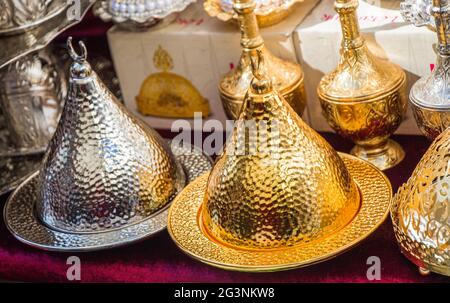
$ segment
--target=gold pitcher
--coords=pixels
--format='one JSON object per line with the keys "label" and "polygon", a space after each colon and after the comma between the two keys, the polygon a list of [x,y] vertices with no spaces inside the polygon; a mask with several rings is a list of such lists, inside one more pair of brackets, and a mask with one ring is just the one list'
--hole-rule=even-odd
{"label": "gold pitcher", "polygon": [[324,76],[318,86],[318,94],[323,114],[332,128],[340,135],[353,141],[357,145],[351,150],[352,154],[369,161],[382,170],[395,166],[404,158],[404,152],[400,145],[389,138],[401,124],[407,108],[406,83],[406,77],[404,71],[398,66],[385,60],[380,59],[371,54],[360,32],[356,14],[359,0],[335,0],[335,9],[339,15],[343,36],[338,67],[332,72]]}
{"label": "gold pitcher", "polygon": [[274,56],[264,45],[264,41],[261,37],[254,12],[255,4],[252,0],[245,0],[235,4],[233,9],[237,12],[241,33],[241,44],[243,51],[238,66],[227,74],[222,80],[219,85],[220,96],[226,113],[228,118],[235,120],[238,116],[241,109],[244,98],[253,77],[249,53],[256,50],[261,51],[265,59],[264,69],[267,70],[275,89],[279,91],[294,110],[301,116],[306,106],[306,97],[305,93],[303,72],[299,64],[283,60]]}

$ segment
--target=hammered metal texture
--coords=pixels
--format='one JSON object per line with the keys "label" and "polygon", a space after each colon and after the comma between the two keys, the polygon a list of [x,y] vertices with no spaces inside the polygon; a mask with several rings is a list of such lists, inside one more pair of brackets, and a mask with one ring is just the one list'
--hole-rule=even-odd
{"label": "hammered metal texture", "polygon": [[[35,174],[18,187],[8,200],[4,209],[4,219],[7,226],[10,231],[18,240],[27,244],[41,249],[57,251],[91,251],[115,247],[125,245],[148,237],[164,229],[167,223],[168,206],[139,223],[120,229],[98,233],[81,234],[75,233],[65,233],[54,230],[48,227],[40,221],[36,214],[35,209],[38,197],[39,185],[38,175]],[[190,182],[207,171],[211,169],[211,159],[196,148],[192,147],[182,147],[175,144],[171,144],[172,151],[176,158],[182,165],[187,177],[187,181]]]}
{"label": "hammered metal texture", "polygon": [[403,253],[419,267],[450,276],[450,152],[450,129],[447,129],[434,141],[417,166],[409,180],[399,190],[393,200],[391,213],[395,234]]}
{"label": "hammered metal texture", "polygon": [[335,9],[339,15],[342,29],[342,44],[340,52],[340,60],[336,69],[322,78],[318,86],[317,90],[323,114],[332,128],[341,135],[354,141],[358,145],[352,150],[352,154],[369,161],[381,169],[386,169],[396,165],[404,158],[404,152],[398,144],[394,144],[388,139],[400,125],[406,112],[407,107],[406,84],[406,74],[400,67],[385,60],[380,59],[371,54],[360,32],[356,12],[358,5],[358,0],[335,0]]}
{"label": "hammered metal texture", "polygon": [[351,222],[335,233],[323,239],[302,244],[276,249],[255,250],[249,249],[240,249],[224,245],[207,235],[201,227],[200,216],[205,191],[207,186],[208,174],[203,175],[187,186],[177,197],[172,204],[169,212],[168,231],[176,243],[182,250],[196,259],[211,265],[227,269],[243,271],[269,271],[289,269],[308,265],[329,259],[347,250],[366,238],[384,221],[388,214],[392,194],[392,190],[389,181],[378,169],[366,162],[345,154],[340,154],[349,172],[356,182],[361,194],[361,206],[358,212]]}
{"label": "hammered metal texture", "polygon": [[127,226],[138,223],[165,206],[184,186],[185,180],[184,172],[167,145],[158,134],[128,112],[116,99],[101,81],[86,61],[87,54],[77,55],[71,47],[69,39],[69,49],[74,62],[70,69],[69,89],[66,102],[56,131],[45,154],[39,179],[41,183],[38,202],[36,206],[37,212],[42,221],[50,227],[68,232],[99,232]]}
{"label": "hammered metal texture", "polygon": [[[256,7],[254,8],[259,27],[266,27],[277,24],[285,19],[293,9],[295,4],[302,2],[304,0],[273,0],[269,1],[265,0],[254,0]],[[233,10],[233,0],[206,0],[204,3],[204,9],[211,17],[215,17],[222,21],[226,22],[237,18],[237,17]]]}
{"label": "hammered metal texture", "polygon": [[238,118],[244,98],[253,77],[250,52],[256,50],[261,51],[264,58],[264,65],[259,67],[270,79],[274,88],[282,94],[285,99],[300,117],[302,115],[306,105],[306,98],[303,72],[299,64],[280,59],[275,56],[264,46],[264,42],[260,34],[256,19],[254,12],[255,5],[253,1],[244,0],[246,1],[235,1],[236,6],[235,10],[238,16],[241,33],[241,38],[242,54],[238,66],[225,75],[219,84],[219,92],[227,117],[234,120]]}
{"label": "hammered metal texture", "polygon": [[[237,126],[228,141],[223,155],[218,159],[210,176],[205,196],[205,207],[203,215],[206,227],[214,236],[232,245],[256,248],[271,248],[307,242],[320,237],[328,235],[340,229],[352,219],[359,206],[357,190],[341,159],[326,141],[306,125],[285,102],[275,94],[265,95],[263,101],[253,101],[250,92],[244,108],[239,118]],[[256,139],[254,147],[250,142],[239,137],[238,131],[242,121],[253,121],[257,124],[265,122],[273,127],[267,132],[258,129],[249,135]],[[239,155],[238,150],[250,151],[248,155]],[[270,143],[265,146],[265,140]],[[275,131],[275,124],[279,131]]]}

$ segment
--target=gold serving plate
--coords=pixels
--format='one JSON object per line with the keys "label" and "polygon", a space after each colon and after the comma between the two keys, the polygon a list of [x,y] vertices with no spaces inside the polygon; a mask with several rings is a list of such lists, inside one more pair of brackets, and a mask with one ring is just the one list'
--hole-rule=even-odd
{"label": "gold serving plate", "polygon": [[[303,0],[281,0],[280,3],[274,3],[261,0],[255,0],[256,8],[255,12],[259,27],[266,27],[277,24],[286,18],[293,10],[297,3],[303,2]],[[204,9],[211,17],[215,17],[222,21],[227,22],[238,19],[237,14],[233,11],[232,6],[233,0],[205,0],[204,5]]]}
{"label": "gold serving plate", "polygon": [[401,146],[389,138],[401,124],[407,108],[406,81],[405,73],[400,67],[385,60],[380,59],[371,54],[360,34],[356,14],[358,0],[335,0],[335,9],[339,14],[342,26],[343,36],[339,66],[331,73],[323,77],[318,86],[318,94],[324,115],[330,125],[338,134],[355,142],[356,146],[352,149],[351,153],[372,163],[382,170],[395,166],[403,159],[405,154]]}
{"label": "gold serving plate", "polygon": [[143,115],[147,115],[168,118],[194,118],[194,114],[200,112],[204,118],[210,115],[210,109],[208,100],[204,98],[194,85],[188,80],[181,76],[169,71],[173,68],[173,61],[168,52],[160,46],[155,52],[153,60],[155,67],[162,71],[150,75],[146,78],[141,87],[139,94],[136,98],[138,112]]}
{"label": "gold serving plate", "polygon": [[260,34],[253,11],[255,6],[254,1],[243,4],[236,10],[241,30],[241,45],[243,49],[241,57],[238,66],[227,74],[222,80],[219,85],[219,92],[226,115],[230,119],[236,120],[240,112],[244,98],[253,77],[252,72],[251,60],[249,52],[256,49],[262,52],[264,59],[264,68],[267,72],[276,90],[278,90],[297,114],[301,116],[306,106],[306,97],[303,72],[299,64],[283,60],[275,56],[264,46],[264,42]]}
{"label": "gold serving plate", "polygon": [[[264,66],[264,53],[258,49],[249,52],[254,77],[244,101],[243,107],[232,134],[227,142],[223,153],[216,162],[211,172],[200,177],[177,196],[169,211],[168,226],[169,233],[180,248],[190,255],[205,263],[222,268],[244,271],[274,271],[304,266],[328,259],[348,249],[366,237],[380,225],[388,214],[392,192],[389,181],[377,168],[367,162],[345,154],[340,155],[318,134],[305,123],[301,119],[274,88]],[[235,9],[246,8],[250,0],[236,0]]]}
{"label": "gold serving plate", "polygon": [[450,161],[449,157],[450,143],[450,128],[446,129],[432,144],[419,163],[408,181],[399,190],[393,200],[391,214],[395,234],[402,252],[405,256],[419,267],[421,273],[425,274],[431,271],[445,275],[450,276],[450,216],[449,212],[450,206],[450,192],[449,188],[450,182]]}

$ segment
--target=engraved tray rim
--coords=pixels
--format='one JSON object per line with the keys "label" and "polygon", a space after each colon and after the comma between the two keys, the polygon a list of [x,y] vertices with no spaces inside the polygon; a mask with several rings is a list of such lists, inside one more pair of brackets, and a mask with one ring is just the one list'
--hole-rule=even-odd
{"label": "engraved tray rim", "polygon": [[[245,272],[271,272],[304,267],[328,260],[351,249],[369,236],[385,221],[389,214],[391,201],[393,194],[391,183],[384,173],[370,163],[349,154],[339,153],[357,183],[361,193],[361,202],[360,209],[351,222],[334,234],[323,238],[321,242],[313,241],[302,245],[276,249],[271,249],[267,251],[256,250],[241,250],[215,242],[202,232],[198,220],[198,212],[202,204],[201,199],[189,198],[182,200],[185,195],[192,197],[195,193],[191,190],[198,188],[200,180],[202,186],[206,186],[206,173],[189,184],[177,197],[172,203],[169,212],[168,225],[167,229],[171,237],[179,248],[185,253],[196,260],[222,269]],[[196,213],[190,213],[181,224],[180,216],[187,216],[178,212],[184,207]],[[310,246],[310,255],[299,257],[297,261],[295,254]],[[342,245],[332,241],[338,237],[343,238],[350,237],[352,240]],[[253,260],[253,265],[243,264],[236,261],[236,257],[240,258],[244,253],[246,261]],[[376,184],[384,188],[384,196],[387,198],[380,202],[380,193],[376,193],[379,187],[371,186]],[[356,234],[352,236],[350,232],[355,224],[360,224],[360,230],[356,230]],[[361,230],[369,216],[373,223]],[[263,263],[271,256],[277,260],[271,264]],[[381,207],[376,213],[370,209],[374,207]],[[198,237],[195,244],[190,243],[194,238]],[[317,254],[317,250],[325,251],[327,253]],[[176,222],[178,230],[174,231],[174,222]],[[373,179],[368,176],[368,172],[372,174]],[[332,246],[327,248],[326,245]]]}

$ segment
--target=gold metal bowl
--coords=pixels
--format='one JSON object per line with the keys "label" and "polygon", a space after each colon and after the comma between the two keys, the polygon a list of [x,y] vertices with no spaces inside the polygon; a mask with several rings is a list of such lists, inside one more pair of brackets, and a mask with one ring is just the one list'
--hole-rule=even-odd
{"label": "gold metal bowl", "polygon": [[366,238],[380,226],[388,215],[392,191],[389,180],[374,166],[367,162],[346,154],[340,154],[349,172],[355,181],[360,193],[360,199],[358,199],[359,208],[352,220],[331,234],[302,244],[273,248],[259,249],[231,246],[211,235],[202,222],[203,203],[209,174],[202,175],[184,189],[174,201],[169,211],[168,222],[168,228],[170,235],[175,242],[185,253],[198,260],[213,266],[229,270],[259,272],[286,270],[310,265],[327,260],[353,247]]}
{"label": "gold metal bowl", "polygon": [[[290,14],[297,3],[303,2],[303,0],[283,0],[280,6],[272,4],[266,5],[263,1],[257,0],[255,1],[257,5],[255,11],[257,20],[259,27],[266,27],[277,24],[286,18]],[[225,0],[205,0],[204,5],[204,9],[211,17],[215,17],[222,21],[227,22],[232,20],[237,21],[237,15],[233,12],[231,0],[223,1]]]}

